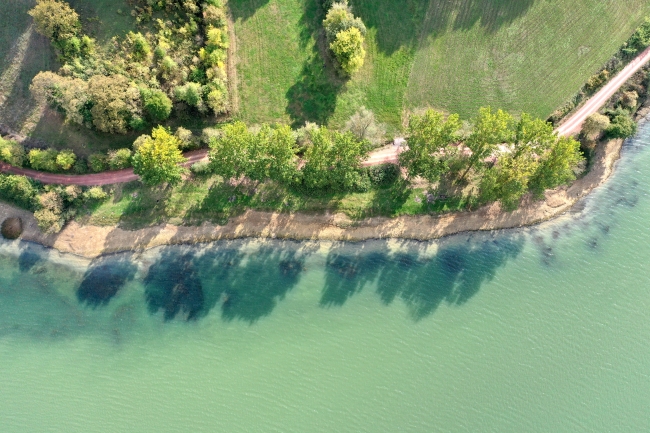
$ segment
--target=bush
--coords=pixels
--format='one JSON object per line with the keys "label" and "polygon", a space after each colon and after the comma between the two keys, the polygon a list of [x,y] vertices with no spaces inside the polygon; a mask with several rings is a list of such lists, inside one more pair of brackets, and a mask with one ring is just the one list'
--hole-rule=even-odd
{"label": "bush", "polygon": [[1,227],[1,231],[2,235],[5,239],[14,240],[20,237],[22,233],[23,229],[22,220],[17,217],[11,217],[4,220]]}
{"label": "bush", "polygon": [[24,147],[20,144],[14,141],[4,139],[0,137],[0,160],[1,160],[15,166],[19,167],[23,165],[25,158],[25,152]]}
{"label": "bush", "polygon": [[53,149],[42,150],[44,149],[31,149],[28,155],[30,166],[34,169],[43,171],[54,172],[58,171],[59,167],[57,163],[58,152]]}
{"label": "bush", "polygon": [[194,149],[198,147],[198,140],[196,140],[191,131],[182,127],[178,127],[174,135],[179,141],[180,143],[179,147],[184,150]]}
{"label": "bush", "polygon": [[38,193],[38,189],[35,185],[33,181],[23,176],[7,175],[0,175],[0,197],[12,202],[26,209],[33,210],[37,204],[35,199]]}
{"label": "bush", "polygon": [[41,231],[48,234],[52,233],[56,233],[60,232],[63,227],[64,222],[61,214],[58,214],[48,209],[40,209],[33,214]]}
{"label": "bush", "polygon": [[612,120],[610,125],[607,130],[607,136],[614,138],[627,138],[635,135],[637,130],[637,125],[629,114],[626,113],[616,114]]}
{"label": "bush", "polygon": [[197,175],[206,175],[211,173],[212,172],[210,162],[208,161],[201,161],[194,163],[191,167],[191,172]]}
{"label": "bush", "polygon": [[373,112],[362,106],[345,124],[345,130],[354,134],[359,141],[367,140],[374,148],[379,146],[385,141],[385,128],[383,124],[378,123]]}
{"label": "bush", "polygon": [[96,173],[105,171],[107,168],[107,159],[105,155],[100,153],[96,153],[88,156],[88,166],[91,171]]}
{"label": "bush", "polygon": [[100,201],[105,200],[108,196],[108,194],[100,187],[91,187],[85,192],[83,194],[84,199],[88,200],[89,201]]}
{"label": "bush", "polygon": [[107,164],[111,170],[118,170],[127,168],[131,166],[131,160],[132,154],[131,150],[126,148],[116,150],[108,152]]}
{"label": "bush", "polygon": [[174,91],[174,95],[177,99],[186,103],[192,107],[199,108],[202,103],[202,93],[201,84],[190,82],[184,85],[176,87]]}
{"label": "bush", "polygon": [[369,167],[368,166],[367,170],[370,181],[374,186],[381,187],[387,186],[392,184],[398,180],[401,174],[399,166],[395,164],[390,163]]}
{"label": "bush", "polygon": [[582,129],[583,134],[587,137],[593,139],[597,137],[605,130],[610,126],[610,121],[609,117],[598,113],[594,113],[587,118],[584,123]]}
{"label": "bush", "polygon": [[141,91],[144,102],[144,108],[152,121],[157,122],[165,121],[170,116],[172,109],[172,102],[166,94],[159,90],[154,90],[146,89]]}
{"label": "bush", "polygon": [[72,150],[62,150],[56,157],[56,163],[59,168],[64,171],[70,170],[74,165],[76,161],[76,156]]}

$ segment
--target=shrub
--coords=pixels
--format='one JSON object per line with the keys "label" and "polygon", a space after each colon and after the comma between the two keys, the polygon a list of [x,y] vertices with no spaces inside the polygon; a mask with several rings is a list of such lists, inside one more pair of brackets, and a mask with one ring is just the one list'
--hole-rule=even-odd
{"label": "shrub", "polygon": [[193,82],[189,82],[182,86],[175,87],[174,95],[177,99],[186,103],[190,106],[198,108],[202,102],[202,92],[201,85]]}
{"label": "shrub", "polygon": [[24,208],[31,210],[35,208],[36,203],[35,198],[38,193],[38,189],[35,185],[33,181],[23,176],[7,175],[0,175],[0,197],[12,202]]}
{"label": "shrub", "polygon": [[41,231],[48,234],[52,233],[56,233],[60,232],[63,227],[63,223],[64,223],[62,215],[56,213],[51,210],[47,209],[40,209],[33,214]]}
{"label": "shrub", "polygon": [[22,220],[17,217],[11,217],[6,219],[2,222],[1,231],[2,235],[5,239],[14,240],[20,237],[22,233],[23,229]]}
{"label": "shrub", "polygon": [[4,161],[14,166],[18,166],[19,167],[23,165],[25,158],[25,152],[24,147],[20,144],[16,142],[11,140],[7,140],[0,137],[0,160]]}
{"label": "shrub", "polygon": [[628,115],[620,114],[612,119],[612,122],[607,129],[607,135],[613,138],[625,138],[632,137],[636,132],[636,124],[633,119]]}
{"label": "shrub", "polygon": [[56,157],[56,163],[59,168],[64,171],[70,170],[76,162],[76,156],[72,150],[62,150]]}
{"label": "shrub", "polygon": [[330,48],[339,64],[342,71],[347,75],[351,75],[357,71],[363,66],[365,54],[363,46],[364,39],[360,32],[357,28],[352,28],[340,32],[336,35],[336,39],[330,44]]}
{"label": "shrub", "polygon": [[88,156],[88,165],[89,169],[93,172],[104,172],[107,168],[107,159],[105,155],[100,153],[96,153]]}
{"label": "shrub", "polygon": [[129,79],[122,75],[117,74],[109,76],[95,75],[88,82],[88,95],[93,104],[90,110],[93,124],[99,131],[111,133],[126,133],[129,126],[129,120],[134,117],[138,117],[140,100],[141,98],[139,89],[130,83]]}
{"label": "shrub", "polygon": [[644,22],[635,32],[630,38],[625,45],[623,52],[628,55],[632,56],[636,54],[650,45],[650,18],[646,18]]}
{"label": "shrub", "polygon": [[161,122],[167,119],[171,113],[172,109],[172,102],[166,94],[159,90],[154,90],[146,89],[141,91],[144,103],[144,108],[152,121]]}
{"label": "shrub", "polygon": [[381,187],[390,185],[397,181],[401,174],[399,166],[395,164],[388,163],[370,167],[367,170],[370,182],[375,186]]}
{"label": "shrub", "polygon": [[598,113],[594,113],[587,118],[584,123],[582,129],[584,135],[589,138],[594,139],[599,136],[602,132],[608,128],[610,124],[610,120],[609,117]]}
{"label": "shrub", "polygon": [[625,108],[632,109],[633,111],[636,107],[638,102],[639,94],[635,91],[631,91],[627,92],[624,92],[620,100],[620,104]]}
{"label": "shrub", "polygon": [[358,29],[361,35],[365,37],[366,31],[366,27],[360,18],[357,18],[352,14],[346,1],[333,3],[329,9],[327,15],[323,22],[328,42],[333,42],[338,34],[343,31],[349,30],[350,28],[354,28]]}
{"label": "shrub", "polygon": [[57,158],[58,154],[56,150],[52,149],[42,150],[44,149],[31,149],[28,155],[30,166],[34,169],[43,171],[54,172],[58,171],[59,167],[57,163]]}
{"label": "shrub", "polygon": [[105,200],[108,196],[108,194],[100,187],[92,187],[83,193],[84,200],[85,199],[89,201],[100,201]]}
{"label": "shrub", "polygon": [[209,161],[201,161],[194,163],[191,167],[191,172],[197,175],[206,175],[211,173],[212,172],[211,167],[211,165]]}
{"label": "shrub", "polygon": [[131,150],[126,148],[115,150],[108,153],[107,163],[111,170],[118,170],[127,168],[131,166],[131,160],[132,154]]}
{"label": "shrub", "polygon": [[130,40],[133,57],[138,61],[145,60],[151,51],[151,47],[146,39],[141,33],[137,33],[129,32],[126,39]]}
{"label": "shrub", "polygon": [[187,150],[192,149],[198,147],[198,141],[193,135],[191,131],[182,127],[178,127],[174,135],[178,139],[180,143],[180,149]]}
{"label": "shrub", "polygon": [[585,86],[586,90],[590,92],[594,92],[605,84],[609,78],[610,74],[608,70],[604,70],[597,74],[592,76],[588,80]]}
{"label": "shrub", "polygon": [[371,143],[373,147],[379,146],[384,142],[385,136],[385,126],[377,122],[374,113],[362,106],[345,124],[345,130],[353,133],[358,140],[366,140]]}
{"label": "shrub", "polygon": [[50,210],[53,212],[60,214],[63,210],[63,201],[60,195],[53,189],[38,196],[38,202],[41,208]]}

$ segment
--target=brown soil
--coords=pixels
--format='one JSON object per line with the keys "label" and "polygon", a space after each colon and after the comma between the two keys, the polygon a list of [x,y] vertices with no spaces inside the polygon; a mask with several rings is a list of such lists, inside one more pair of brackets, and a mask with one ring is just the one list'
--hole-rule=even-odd
{"label": "brown soil", "polygon": [[511,212],[503,212],[498,204],[492,204],[471,212],[464,212],[435,216],[406,216],[391,219],[380,217],[354,221],[342,214],[322,215],[289,214],[249,211],[230,220],[228,224],[221,226],[205,223],[198,227],[176,226],[168,224],[133,231],[129,231],[116,227],[103,227],[70,223],[59,234],[51,235],[41,234],[31,213],[0,203],[0,217],[17,216],[22,217],[24,230],[22,239],[39,243],[66,252],[87,257],[95,257],[102,254],[131,250],[137,251],[162,245],[206,242],[218,240],[250,237],[307,240],[338,240],[357,241],[380,238],[392,238],[428,240],[466,231],[490,230],[525,226],[535,224],[566,212],[581,198],[603,183],[612,173],[615,161],[619,158],[623,140],[613,140],[598,146],[592,170],[570,186],[547,191],[544,200],[535,201],[530,197],[526,198],[518,210]]}

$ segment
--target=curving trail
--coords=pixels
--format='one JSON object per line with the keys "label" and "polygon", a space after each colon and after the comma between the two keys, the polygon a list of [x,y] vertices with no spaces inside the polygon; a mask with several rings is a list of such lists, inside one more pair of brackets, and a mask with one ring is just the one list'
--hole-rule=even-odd
{"label": "curving trail", "polygon": [[[613,78],[600,90],[595,94],[576,112],[564,121],[556,130],[557,134],[566,136],[577,134],[581,129],[583,123],[588,116],[598,111],[618,90],[624,83],[650,60],[650,46],[633,60],[617,75]],[[139,179],[138,175],[134,174],[133,169],[128,169],[83,175],[71,175],[47,173],[25,168],[16,167],[0,161],[0,172],[11,174],[27,176],[46,184],[54,184],[88,186],[97,186],[135,181]],[[393,145],[370,153],[368,159],[361,164],[365,166],[372,166],[387,163],[397,163],[399,154],[403,147]],[[184,153],[187,160],[183,165],[187,167],[207,157],[207,150],[203,149]]]}

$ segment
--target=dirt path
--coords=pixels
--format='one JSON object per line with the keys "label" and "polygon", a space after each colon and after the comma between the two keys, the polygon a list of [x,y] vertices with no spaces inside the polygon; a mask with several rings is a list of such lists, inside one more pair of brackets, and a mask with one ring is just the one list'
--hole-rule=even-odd
{"label": "dirt path", "polygon": [[564,121],[556,130],[561,135],[567,136],[579,133],[586,118],[595,113],[618,91],[623,84],[627,81],[650,60],[650,47],[649,47],[627,65],[624,69],[611,80],[600,90],[587,101],[578,111]]}
{"label": "dirt path", "polygon": [[[590,115],[598,111],[618,90],[627,80],[650,60],[650,46],[636,58],[590,99],[575,113],[563,122],[555,131],[560,135],[572,135],[579,132],[585,119]],[[140,178],[129,169],[84,175],[71,175],[47,173],[29,169],[12,166],[0,161],[0,171],[6,173],[26,176],[47,184],[77,185],[84,186],[97,186],[135,181]],[[361,164],[364,166],[371,166],[386,163],[396,163],[402,147],[393,145],[370,153],[369,158]],[[207,157],[207,150],[203,149],[186,153],[187,162],[182,165],[187,167]]]}

